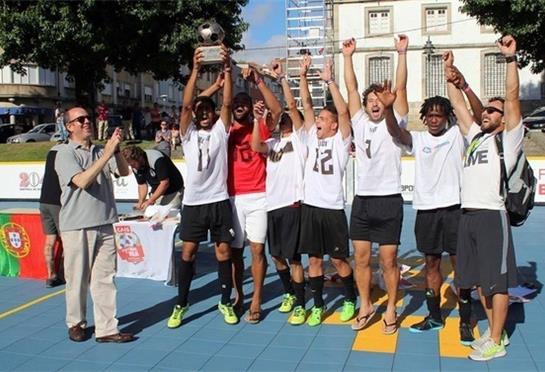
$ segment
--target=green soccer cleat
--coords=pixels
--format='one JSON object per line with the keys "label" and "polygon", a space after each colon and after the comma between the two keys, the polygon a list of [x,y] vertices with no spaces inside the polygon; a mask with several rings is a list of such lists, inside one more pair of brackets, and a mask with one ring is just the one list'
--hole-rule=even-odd
{"label": "green soccer cleat", "polygon": [[181,326],[183,318],[183,317],[190,307],[187,305],[184,307],[179,306],[181,305],[176,305],[174,308],[172,313],[167,323],[167,327],[172,329]]}
{"label": "green soccer cleat", "polygon": [[323,307],[318,307],[314,306],[311,310],[311,314],[307,320],[307,324],[311,327],[317,326],[321,324],[323,315],[325,312],[325,306]]}
{"label": "green soccer cleat", "polygon": [[292,325],[301,325],[305,323],[306,314],[306,310],[301,306],[296,306],[293,311],[288,320],[288,322]]}
{"label": "green soccer cleat", "polygon": [[353,302],[349,300],[345,300],[343,304],[343,307],[341,312],[340,319],[342,322],[346,322],[350,320],[354,317],[355,313],[356,304]]}
{"label": "green soccer cleat", "polygon": [[291,312],[295,303],[296,299],[294,295],[287,293],[283,296],[282,302],[278,310],[279,312],[283,313],[287,313]]}
{"label": "green soccer cleat", "polygon": [[218,305],[218,310],[222,313],[224,317],[224,321],[228,324],[232,325],[238,323],[239,320],[236,314],[235,314],[233,306],[230,304],[222,304],[221,301]]}

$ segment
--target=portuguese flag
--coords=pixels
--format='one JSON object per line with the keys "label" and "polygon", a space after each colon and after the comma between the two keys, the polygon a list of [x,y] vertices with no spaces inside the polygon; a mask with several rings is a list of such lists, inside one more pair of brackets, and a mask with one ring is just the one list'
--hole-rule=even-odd
{"label": "portuguese flag", "polygon": [[[45,237],[43,233],[40,215],[37,210],[5,210],[0,212],[0,275],[13,277],[17,276],[26,278],[47,279],[47,274],[43,251]],[[57,251],[59,247],[55,247]]]}

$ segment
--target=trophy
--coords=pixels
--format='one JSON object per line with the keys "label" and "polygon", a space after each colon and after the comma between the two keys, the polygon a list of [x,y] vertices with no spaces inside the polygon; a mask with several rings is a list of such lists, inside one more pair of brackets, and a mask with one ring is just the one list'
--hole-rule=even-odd
{"label": "trophy", "polygon": [[221,45],[225,35],[223,28],[219,24],[212,20],[205,23],[198,27],[197,31],[199,44],[203,52],[203,56],[202,65],[214,64],[222,63],[221,49]]}

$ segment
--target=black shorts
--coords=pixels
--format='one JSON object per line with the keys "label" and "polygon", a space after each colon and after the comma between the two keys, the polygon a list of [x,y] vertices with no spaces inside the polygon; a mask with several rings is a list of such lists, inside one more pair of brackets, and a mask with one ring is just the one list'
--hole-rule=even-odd
{"label": "black shorts", "polygon": [[508,288],[517,286],[517,268],[509,220],[506,211],[494,210],[463,211],[460,221],[459,228],[457,250],[457,268],[455,274],[455,283],[460,288],[471,288],[475,286],[480,286],[484,295],[488,296],[498,293],[507,293]]}
{"label": "black shorts", "polygon": [[234,236],[231,202],[228,200],[218,202],[194,206],[183,205],[181,216],[180,239],[184,241],[199,242],[208,240],[208,230],[210,230],[210,238],[213,243],[231,242]]}
{"label": "black shorts", "polygon": [[459,222],[461,214],[460,204],[447,207],[428,210],[418,210],[414,229],[416,238],[417,248],[420,252],[426,255],[441,255],[444,251],[451,255],[456,255],[456,250]]}
{"label": "black shorts", "polygon": [[291,260],[300,261],[302,256],[298,253],[299,245],[299,239],[301,220],[301,204],[293,204],[295,205],[280,208],[267,212],[267,240],[269,249],[269,253],[273,256]]}
{"label": "black shorts", "polygon": [[376,243],[380,245],[399,245],[403,218],[403,200],[400,194],[383,196],[362,196],[356,195],[353,200],[350,223],[350,238],[353,240],[368,241]]}
{"label": "black shorts", "polygon": [[301,223],[300,246],[299,253],[306,254],[313,256],[321,256],[328,255],[334,258],[347,258],[349,255],[348,240],[348,227],[346,215],[344,210],[335,210],[316,207],[303,204],[301,212]]}

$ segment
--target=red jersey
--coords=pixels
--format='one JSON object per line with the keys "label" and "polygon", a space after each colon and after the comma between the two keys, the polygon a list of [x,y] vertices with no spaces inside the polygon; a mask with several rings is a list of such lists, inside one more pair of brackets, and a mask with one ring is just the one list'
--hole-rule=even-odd
{"label": "red jersey", "polygon": [[103,104],[99,105],[97,109],[98,113],[98,119],[102,121],[108,120],[107,119],[107,117],[109,110],[107,105],[101,105]]}
{"label": "red jersey", "polygon": [[[260,192],[265,192],[266,170],[266,157],[261,154],[256,152],[251,149],[251,142],[253,125],[241,125],[237,123],[233,123],[230,130],[228,145],[228,163],[229,167],[228,178],[228,191],[230,196]],[[267,127],[264,119],[259,121],[261,137],[263,141],[269,138],[271,133]]]}

